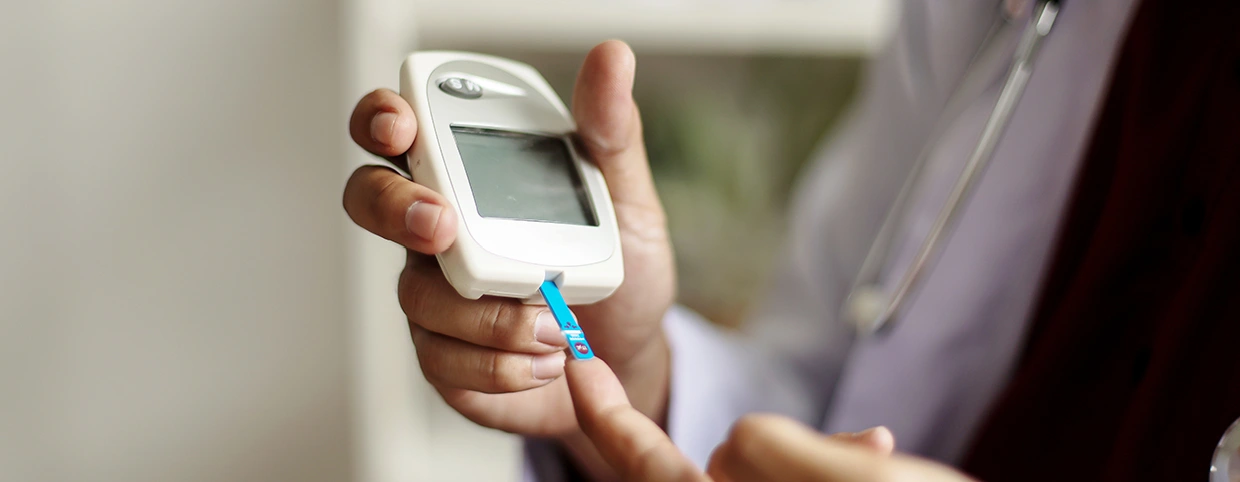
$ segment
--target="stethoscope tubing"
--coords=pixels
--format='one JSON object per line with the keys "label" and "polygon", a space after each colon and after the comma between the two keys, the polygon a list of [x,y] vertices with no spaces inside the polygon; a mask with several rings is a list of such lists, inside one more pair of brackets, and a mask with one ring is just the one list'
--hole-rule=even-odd
{"label": "stethoscope tubing", "polygon": [[[1041,0],[1036,7],[1032,23],[1026,28],[1018,44],[1014,59],[999,93],[998,99],[985,124],[981,136],[971,152],[961,176],[957,180],[908,269],[903,274],[890,295],[884,293],[877,279],[895,229],[896,219],[906,204],[915,179],[925,161],[927,150],[923,149],[921,156],[903,185],[868,252],[844,306],[843,315],[853,322],[861,335],[870,335],[889,328],[911,292],[921,278],[932,258],[938,251],[942,241],[959,215],[963,201],[970,194],[994,155],[995,150],[1026,88],[1033,71],[1035,57],[1058,16],[1060,3],[1053,0]],[[948,106],[958,103],[961,88],[956,90]]]}

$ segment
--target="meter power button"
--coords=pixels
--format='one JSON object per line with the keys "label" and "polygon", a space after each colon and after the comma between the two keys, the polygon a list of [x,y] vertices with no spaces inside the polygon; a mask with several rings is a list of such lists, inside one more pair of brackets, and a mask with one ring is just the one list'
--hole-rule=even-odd
{"label": "meter power button", "polygon": [[458,77],[452,77],[443,81],[439,84],[439,88],[444,92],[455,97],[466,99],[477,99],[481,97],[483,93],[481,86],[470,80]]}

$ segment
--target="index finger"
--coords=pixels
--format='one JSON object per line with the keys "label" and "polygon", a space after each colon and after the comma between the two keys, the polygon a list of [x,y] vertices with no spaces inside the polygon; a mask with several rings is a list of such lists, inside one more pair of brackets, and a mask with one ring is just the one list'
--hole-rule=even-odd
{"label": "index finger", "polygon": [[566,378],[580,427],[603,457],[620,475],[623,480],[639,480],[657,482],[706,481],[710,480],[687,458],[683,455],[658,425],[631,406],[617,377],[601,359],[573,360],[565,365]]}
{"label": "index finger", "polygon": [[349,122],[349,130],[352,138],[359,146],[372,153],[384,157],[401,169],[408,173],[407,162],[403,156],[411,147],[416,136],[417,120],[412,108],[407,101],[398,94],[388,89],[377,89],[364,96],[355,107]]}

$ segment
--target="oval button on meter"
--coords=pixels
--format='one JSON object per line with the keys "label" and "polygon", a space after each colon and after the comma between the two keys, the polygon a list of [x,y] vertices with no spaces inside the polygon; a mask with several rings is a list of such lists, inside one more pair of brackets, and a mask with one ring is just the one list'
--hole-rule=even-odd
{"label": "oval button on meter", "polygon": [[466,99],[476,99],[481,97],[483,92],[481,86],[474,82],[468,79],[457,77],[453,77],[445,80],[439,84],[439,88],[446,93],[453,96]]}

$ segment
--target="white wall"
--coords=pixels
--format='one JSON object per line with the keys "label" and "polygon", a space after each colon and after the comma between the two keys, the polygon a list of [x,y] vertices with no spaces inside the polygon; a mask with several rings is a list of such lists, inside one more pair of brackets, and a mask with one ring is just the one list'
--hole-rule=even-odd
{"label": "white wall", "polygon": [[7,480],[228,481],[341,481],[352,474],[344,218],[339,207],[345,148],[339,5],[336,0],[90,1],[6,2],[0,15],[0,349],[0,478]]}

